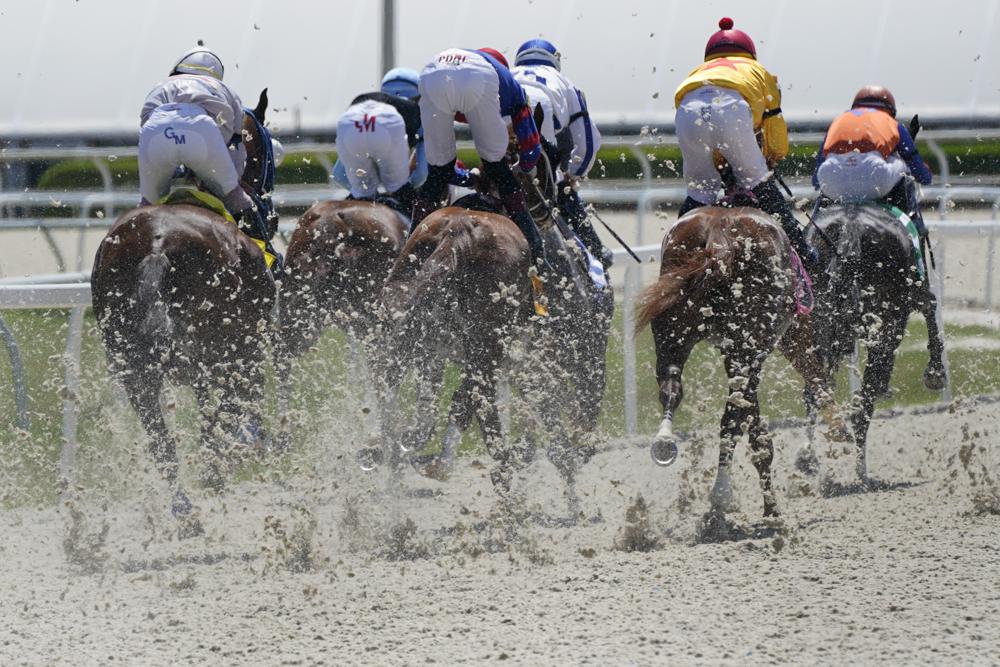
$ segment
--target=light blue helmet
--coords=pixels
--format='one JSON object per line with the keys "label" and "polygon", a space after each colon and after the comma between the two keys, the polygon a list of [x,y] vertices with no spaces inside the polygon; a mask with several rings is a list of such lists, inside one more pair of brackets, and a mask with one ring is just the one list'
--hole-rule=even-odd
{"label": "light blue helmet", "polygon": [[553,43],[543,39],[534,39],[526,42],[519,47],[515,59],[515,66],[528,65],[547,65],[561,71],[561,55]]}
{"label": "light blue helmet", "polygon": [[385,74],[381,82],[381,90],[383,93],[390,94],[409,99],[413,99],[419,95],[418,87],[419,79],[419,75],[415,70],[402,67],[398,67],[391,70]]}

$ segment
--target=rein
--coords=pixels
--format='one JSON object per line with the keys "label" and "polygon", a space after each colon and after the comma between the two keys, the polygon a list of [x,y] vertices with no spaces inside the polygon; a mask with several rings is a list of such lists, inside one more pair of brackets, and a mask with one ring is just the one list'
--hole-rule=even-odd
{"label": "rein", "polygon": [[252,109],[244,107],[244,112],[253,122],[261,142],[261,155],[258,176],[253,184],[249,195],[265,220],[270,220],[275,216],[274,205],[271,196],[274,190],[275,172],[275,163],[270,131],[258,120]]}

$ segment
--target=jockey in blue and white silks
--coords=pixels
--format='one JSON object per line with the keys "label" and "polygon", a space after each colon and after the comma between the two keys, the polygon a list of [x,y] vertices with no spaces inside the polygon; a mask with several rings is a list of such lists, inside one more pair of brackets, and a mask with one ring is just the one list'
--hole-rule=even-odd
{"label": "jockey in blue and white silks", "polygon": [[527,239],[534,261],[544,263],[544,248],[541,237],[527,209],[524,195],[507,162],[508,131],[505,119],[509,119],[517,144],[518,168],[527,173],[533,173],[541,153],[540,139],[524,91],[511,74],[502,55],[491,49],[474,50],[454,48],[440,53],[422,70],[420,81],[420,106],[429,170],[427,181],[421,189],[414,211],[414,226],[435,209],[445,197],[448,183],[453,177],[457,154],[454,121],[467,122],[486,177],[496,185],[505,208]]}
{"label": "jockey in blue and white silks", "polygon": [[[385,74],[381,82],[381,92],[410,100],[416,103],[418,96],[419,73],[412,69],[400,67],[391,70]],[[422,132],[418,130],[416,134],[416,144],[412,147],[413,153],[413,168],[408,177],[409,183],[415,188],[420,187],[426,179],[428,170]],[[338,155],[338,159],[333,168],[332,176],[334,181],[346,189],[351,191],[351,185],[344,165]]]}
{"label": "jockey in blue and white silks", "polygon": [[358,95],[338,121],[336,142],[339,161],[349,184],[351,198],[371,200],[375,198],[380,184],[392,199],[384,202],[409,217],[417,192],[410,181],[410,151],[420,140],[420,113],[417,104],[407,99],[382,92]]}
{"label": "jockey in blue and white silks", "polygon": [[171,71],[169,76],[147,95],[140,114],[139,161],[140,188],[143,205],[155,203],[168,194],[173,176],[181,165],[193,172],[211,193],[218,197],[246,231],[255,237],[267,229],[253,202],[240,185],[240,178],[245,166],[246,152],[242,144],[243,107],[239,98],[223,81],[224,67],[219,57],[205,48],[195,48],[181,57]]}
{"label": "jockey in blue and white silks", "polygon": [[542,39],[532,39],[519,46],[512,72],[532,100],[538,100],[546,114],[541,132],[545,147],[554,168],[557,168],[559,181],[557,205],[563,216],[581,238],[592,255],[611,265],[611,254],[607,252],[589,221],[584,205],[577,191],[580,180],[586,178],[595,161],[601,142],[600,132],[590,116],[585,96],[561,71],[561,55],[552,43]]}

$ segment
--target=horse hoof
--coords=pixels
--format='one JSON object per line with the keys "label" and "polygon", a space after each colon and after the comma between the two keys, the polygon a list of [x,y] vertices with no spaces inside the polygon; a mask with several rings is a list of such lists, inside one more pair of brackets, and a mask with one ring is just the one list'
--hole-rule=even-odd
{"label": "horse hoof", "polygon": [[177,536],[180,540],[195,538],[205,533],[204,529],[199,519],[193,516],[189,516],[178,519]]}
{"label": "horse hoof", "polygon": [[946,383],[946,379],[944,370],[939,368],[934,368],[928,367],[923,374],[923,383],[926,388],[931,391],[942,391],[945,387]]}
{"label": "horse hoof", "polygon": [[819,471],[819,464],[818,459],[814,451],[811,448],[805,447],[800,449],[796,457],[795,467],[800,472],[808,476],[815,476]]}
{"label": "horse hoof", "polygon": [[188,517],[193,511],[193,505],[189,498],[184,491],[178,489],[174,494],[171,504],[171,513],[176,518]]}
{"label": "horse hoof", "polygon": [[442,482],[447,481],[450,477],[453,467],[453,462],[438,455],[432,455],[421,457],[415,457],[411,460],[411,464],[416,471],[423,476]]}
{"label": "horse hoof", "polygon": [[384,455],[381,448],[369,447],[357,450],[356,459],[362,470],[367,472],[373,470],[382,464],[384,460]]}
{"label": "horse hoof", "polygon": [[655,464],[665,467],[672,465],[678,457],[678,448],[676,442],[672,439],[656,439],[650,449],[651,458]]}

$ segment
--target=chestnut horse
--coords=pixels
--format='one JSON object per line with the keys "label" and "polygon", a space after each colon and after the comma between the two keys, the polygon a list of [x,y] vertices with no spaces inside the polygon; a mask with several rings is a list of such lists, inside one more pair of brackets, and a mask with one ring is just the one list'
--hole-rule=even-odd
{"label": "chestnut horse", "polygon": [[[221,484],[221,472],[233,452],[253,434],[244,430],[261,424],[268,321],[275,302],[275,285],[260,248],[234,224],[208,209],[189,205],[156,205],[137,208],[122,215],[110,228],[96,255],[92,276],[93,305],[113,376],[122,384],[148,436],[150,450],[158,469],[172,489],[172,513],[194,532],[199,528],[193,507],[180,482],[176,439],[167,427],[160,403],[161,388],[167,379],[193,387],[202,416],[201,441],[212,452],[205,480],[214,485]],[[243,134],[248,156],[241,184],[253,196],[260,197],[266,171],[273,168],[269,134],[263,126],[268,99],[264,90],[255,109],[244,114]]]}
{"label": "chestnut horse", "polygon": [[778,509],[772,489],[771,466],[774,451],[771,438],[760,415],[758,391],[762,366],[772,350],[778,345],[827,410],[832,403],[822,378],[822,368],[811,347],[811,329],[807,318],[798,317],[792,277],[792,255],[786,236],[769,215],[748,207],[726,208],[716,206],[699,208],[682,217],[664,236],[659,280],[641,293],[637,307],[637,329],[651,323],[657,359],[656,374],[664,417],[650,451],[659,465],[671,465],[679,453],[672,431],[672,419],[683,397],[682,370],[695,344],[707,339],[723,354],[730,392],[721,422],[721,444],[717,477],[711,495],[710,521],[720,521],[732,503],[731,466],[736,443],[746,428],[763,495],[764,517],[776,516]]}
{"label": "chestnut horse", "polygon": [[[529,254],[526,240],[512,220],[500,215],[450,206],[432,213],[416,227],[389,273],[382,295],[383,328],[379,352],[374,360],[382,407],[383,449],[377,454],[369,450],[360,454],[361,458],[388,459],[395,467],[400,453],[422,449],[433,435],[437,402],[447,361],[460,366],[463,375],[450,403],[445,448],[454,448],[461,433],[477,418],[488,450],[498,464],[491,472],[491,480],[502,489],[508,488],[515,457],[504,441],[497,403],[497,379],[514,343],[524,334],[533,311],[532,289],[528,278]],[[404,414],[397,400],[399,386],[408,373],[413,373],[416,387],[416,427]],[[432,460],[430,474],[444,476],[447,470],[437,470]]]}
{"label": "chestnut horse", "polygon": [[[936,315],[937,299],[928,286],[929,275],[925,266],[918,269],[915,259],[913,242],[900,220],[882,206],[850,204],[824,207],[814,220],[820,232],[811,232],[811,240],[820,252],[820,265],[824,268],[816,277],[817,308],[812,317],[816,325],[816,341],[825,376],[831,378],[842,360],[854,351],[855,341],[860,339],[869,353],[852,420],[857,456],[856,472],[863,485],[872,485],[868,476],[866,450],[867,435],[876,398],[888,392],[896,351],[902,339],[910,313],[919,310],[927,324],[929,361],[923,377],[925,386],[932,391],[942,390],[946,381],[941,333]],[[817,471],[816,457],[810,448],[800,454],[799,466],[806,471]]]}

